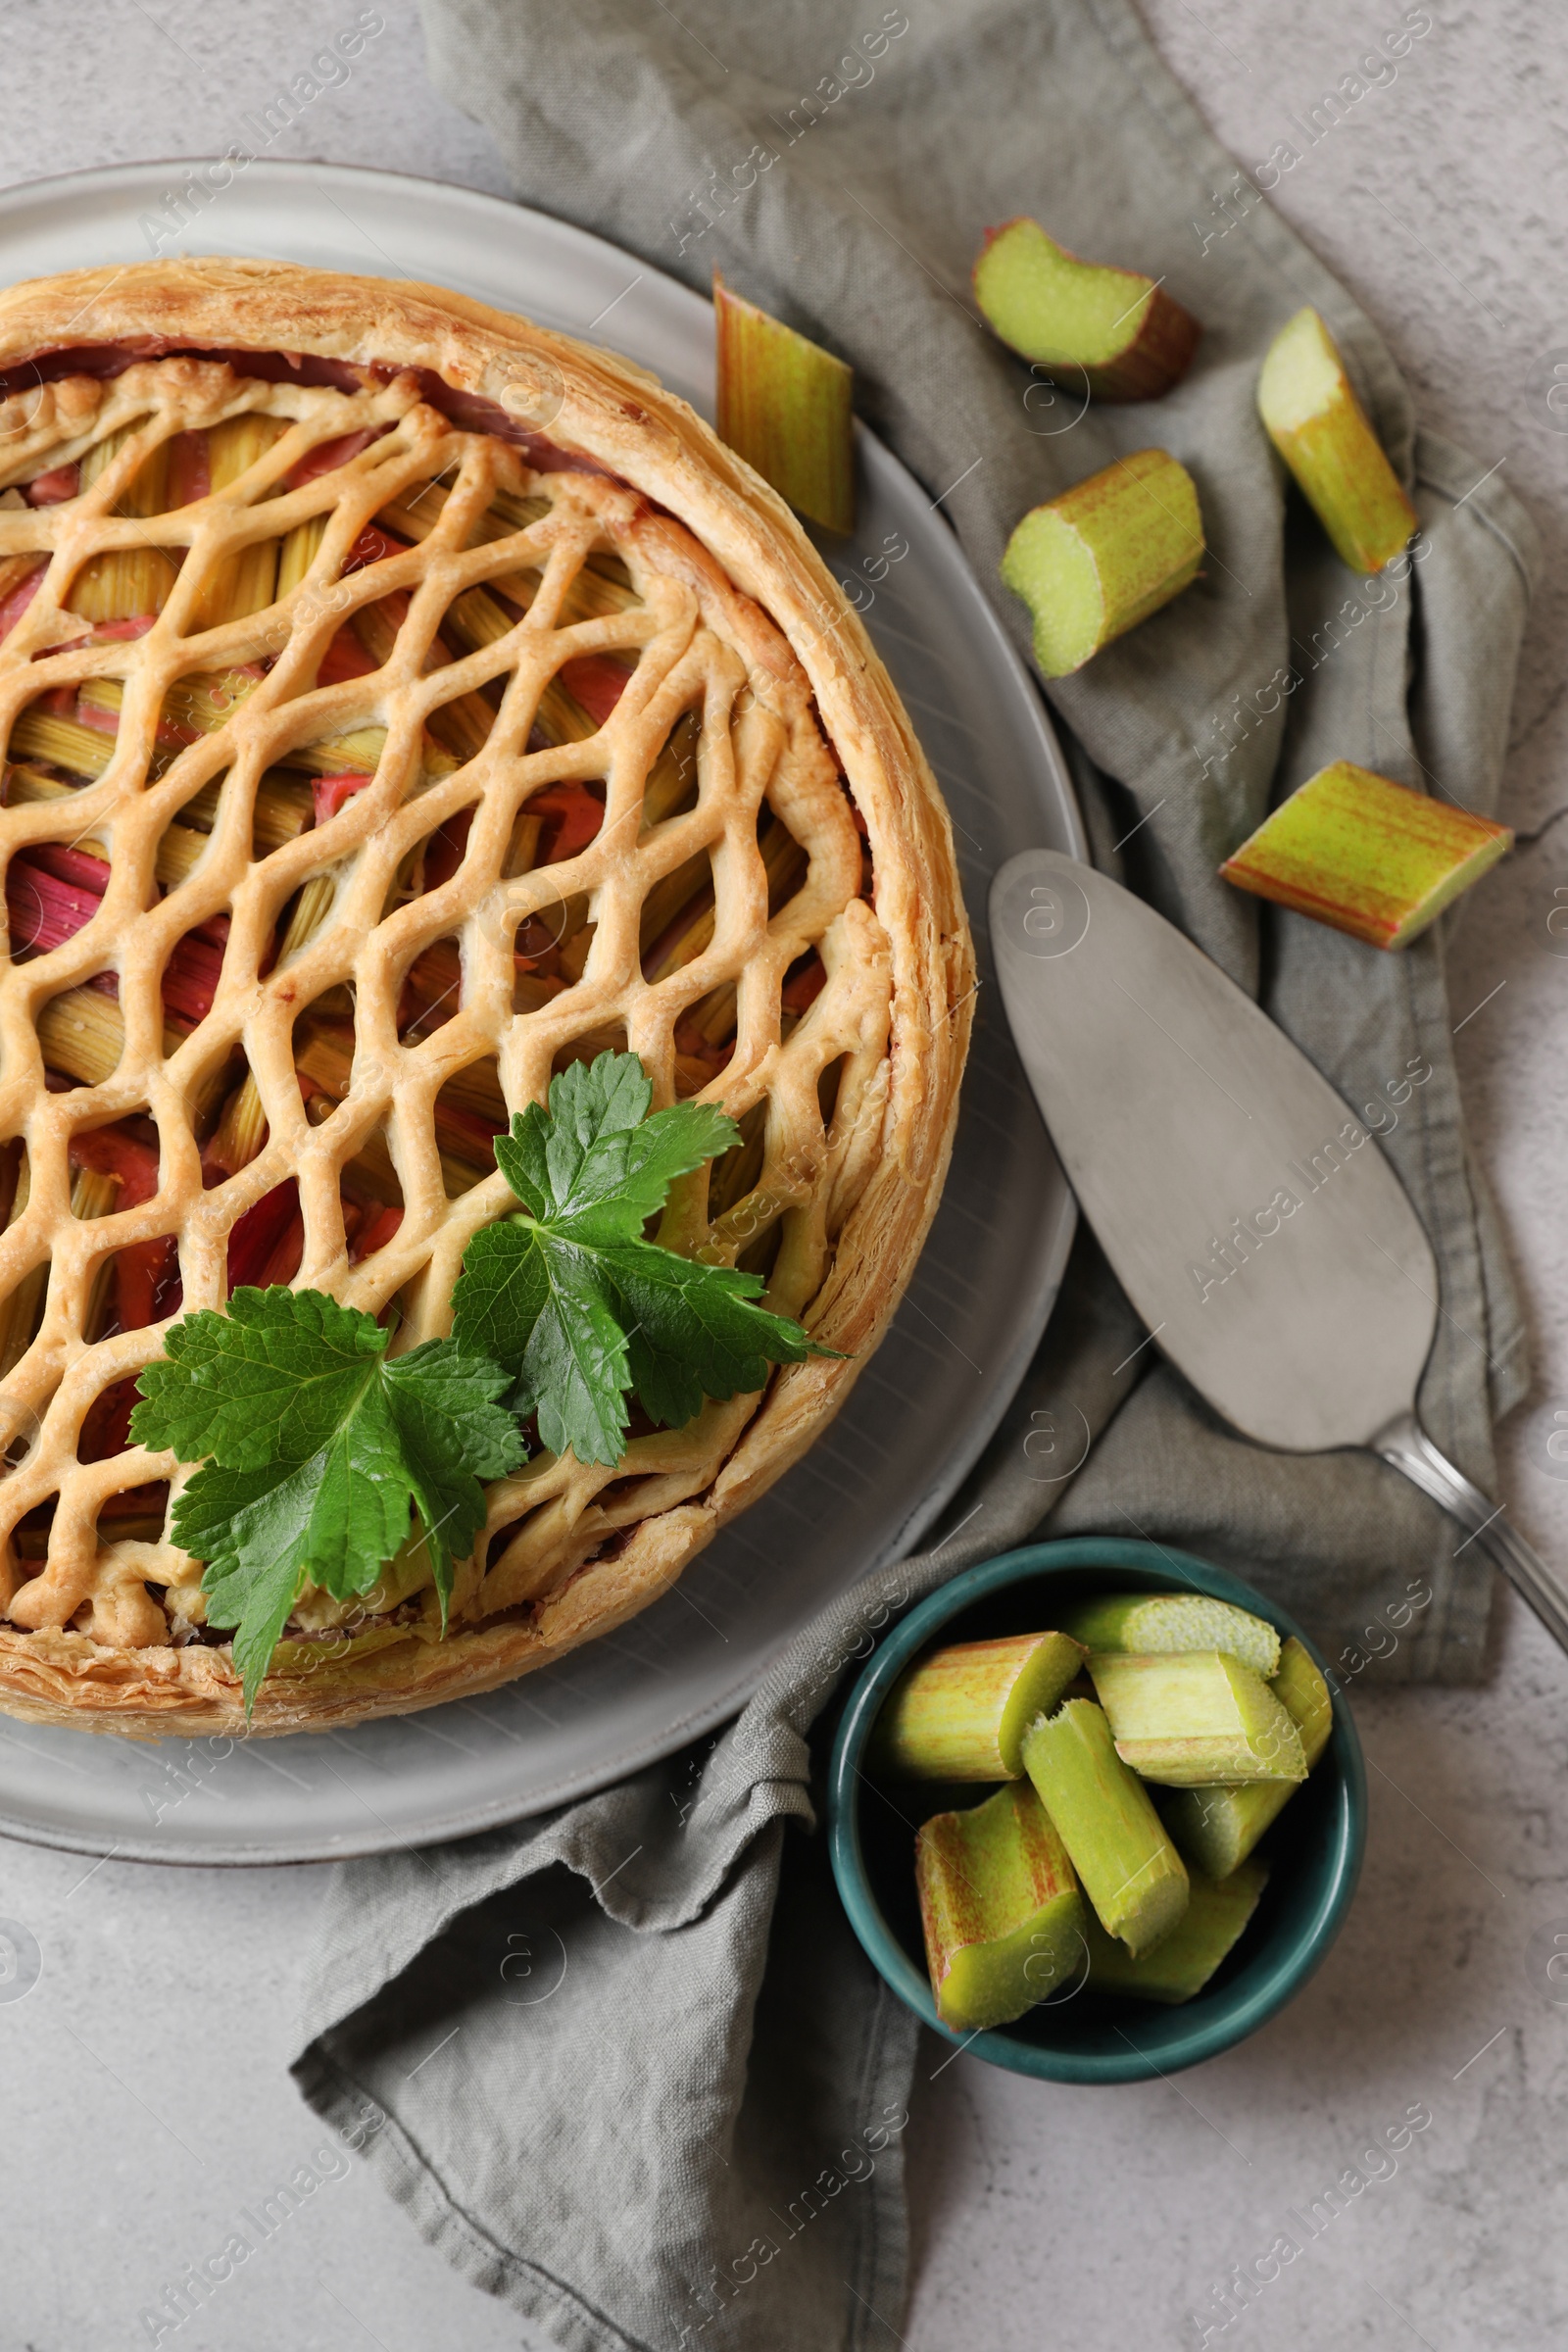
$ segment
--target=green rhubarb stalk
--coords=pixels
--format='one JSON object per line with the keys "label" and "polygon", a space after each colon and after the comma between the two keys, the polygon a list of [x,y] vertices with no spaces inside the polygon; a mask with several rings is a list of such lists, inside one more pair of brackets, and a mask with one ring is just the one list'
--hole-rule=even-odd
{"label": "green rhubarb stalk", "polygon": [[1067,1700],[1052,1716],[1039,1718],[1024,1735],[1023,1757],[1029,1778],[1055,1826],[1101,1924],[1136,1953],[1148,1950],[1175,1925],[1187,1906],[1188,1875],[1142,1784],[1118,1757],[1106,1716],[1093,1700]]}
{"label": "green rhubarb stalk", "polygon": [[1313,509],[1342,560],[1356,571],[1377,572],[1401,551],[1420,520],[1380,444],[1347,375],[1338,348],[1319,315],[1309,307],[1298,312],[1276,336],[1264,360],[1257,390],[1257,408],[1273,443]]}
{"label": "green rhubarb stalk", "polygon": [[1186,371],[1201,330],[1191,315],[1149,276],[1125,269],[1088,264],[1054,241],[1037,221],[1021,217],[989,233],[973,271],[973,286],[980,309],[998,336],[1025,359],[1057,375],[1068,389],[1087,388],[1094,397],[1112,402],[1161,397]]}
{"label": "green rhubarb stalk", "polygon": [[946,1646],[912,1666],[895,1686],[875,1726],[868,1760],[871,1769],[885,1774],[937,1780],[994,1782],[1022,1776],[1022,1735],[1034,1718],[1053,1709],[1078,1671],[1085,1653],[1079,1643],[1058,1633],[1011,1637]]}
{"label": "green rhubarb stalk", "polygon": [[1223,1651],[1238,1658],[1267,1680],[1278,1671],[1281,1653],[1280,1635],[1263,1619],[1239,1607],[1195,1592],[1110,1595],[1091,1602],[1066,1616],[1065,1627],[1075,1640],[1094,1651],[1145,1654],[1207,1650]]}
{"label": "green rhubarb stalk", "polygon": [[1401,949],[1426,929],[1444,908],[1502,858],[1513,843],[1510,829],[1342,760],[1320,770],[1287,798],[1219,868],[1222,878],[1250,893],[1274,901],[1381,949]]}
{"label": "green rhubarb stalk", "polygon": [[715,270],[713,283],[716,334],[716,428],[719,436],[800,513],[834,532],[851,533],[855,523],[852,369],[841,360],[728,289]]}
{"label": "green rhubarb stalk", "polygon": [[1012,533],[1000,567],[1003,581],[1031,611],[1035,659],[1045,677],[1073,673],[1096,653],[1170,602],[1196,577],[1205,549],[1196,487],[1182,464],[1162,450],[1148,449],[1122,459],[1026,514]]}
{"label": "green rhubarb stalk", "polygon": [[941,1814],[923,1824],[916,1838],[916,1876],[929,1970],[939,2014],[946,2025],[962,2034],[1010,2022],[1074,1976],[1082,1962],[1088,1914],[1065,1846],[1044,1806],[1027,1781],[1009,1785],[974,1809]]}
{"label": "green rhubarb stalk", "polygon": [[1123,1762],[1143,1779],[1172,1787],[1278,1779],[1298,1783],[1307,1776],[1299,1736],[1282,1703],[1258,1675],[1231,1655],[1207,1651],[1145,1656],[1092,1653],[1089,1670]]}
{"label": "green rhubarb stalk", "polygon": [[[1292,1796],[1297,1783],[1274,1781],[1246,1785],[1195,1787],[1172,1790],[1160,1807],[1166,1827],[1190,1865],[1212,1879],[1226,1879],[1243,1863]],[[1293,1637],[1284,1643],[1280,1666],[1270,1685],[1297,1728],[1308,1772],[1318,1763],[1332,1733],[1332,1699],[1326,1683],[1304,1646]]]}
{"label": "green rhubarb stalk", "polygon": [[1266,1863],[1244,1863],[1224,1882],[1193,1875],[1188,1907],[1180,1922],[1153,1949],[1136,1957],[1091,1919],[1087,1935],[1089,1958],[1088,1984],[1092,1989],[1132,1995],[1167,2005],[1184,2003],[1201,1990],[1236,1944],[1252,1916],[1268,1875]]}

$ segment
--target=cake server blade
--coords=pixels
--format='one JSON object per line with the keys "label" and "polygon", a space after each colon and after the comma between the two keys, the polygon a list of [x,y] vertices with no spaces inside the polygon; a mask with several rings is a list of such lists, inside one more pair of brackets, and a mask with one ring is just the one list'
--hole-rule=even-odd
{"label": "cake server blade", "polygon": [[991,940],[1001,990],[1023,1066],[1081,1207],[1152,1340],[1234,1429],[1264,1446],[1290,1451],[1368,1447],[1402,1472],[1460,1522],[1568,1649],[1568,1584],[1514,1531],[1507,1519],[1434,1445],[1417,1420],[1416,1396],[1442,1309],[1437,1266],[1423,1228],[1372,1131],[1262,1010],[1174,926],[1112,880],[1054,852],[1027,851],[1001,867],[990,892]]}

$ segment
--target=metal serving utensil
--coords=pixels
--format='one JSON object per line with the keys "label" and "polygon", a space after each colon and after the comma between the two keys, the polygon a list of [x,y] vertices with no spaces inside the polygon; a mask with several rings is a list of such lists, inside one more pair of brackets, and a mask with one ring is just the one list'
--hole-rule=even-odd
{"label": "metal serving utensil", "polygon": [[1001,867],[990,890],[991,944],[1015,1044],[1065,1171],[1113,1269],[1157,1345],[1232,1427],[1269,1448],[1304,1452],[1355,1446],[1379,1453],[1459,1521],[1568,1649],[1568,1583],[1510,1527],[1506,1515],[1449,1462],[1419,1425],[1415,1400],[1441,1310],[1438,1270],[1422,1225],[1373,1135],[1293,1043],[1210,959],[1147,905],[1106,877],[1054,852],[1028,851]]}

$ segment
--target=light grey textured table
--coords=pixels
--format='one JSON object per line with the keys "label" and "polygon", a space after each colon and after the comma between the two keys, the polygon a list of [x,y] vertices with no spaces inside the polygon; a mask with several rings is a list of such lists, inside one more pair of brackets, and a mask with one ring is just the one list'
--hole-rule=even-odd
{"label": "light grey textured table", "polygon": [[[1485,1692],[1363,1691],[1355,1703],[1373,1773],[1369,1870],[1345,1936],[1304,1997],[1242,2050],[1174,2083],[1098,2093],[1034,2085],[932,2051],[909,2132],[918,2243],[910,2352],[1036,2352],[1046,2343],[1195,2347],[1208,2339],[1272,2352],[1530,2351],[1561,2337],[1568,2283],[1561,2147],[1568,2129],[1568,2010],[1553,2007],[1544,1958],[1568,1923],[1568,1663],[1510,1606]],[[1473,1124],[1530,1287],[1539,1371],[1535,1395],[1503,1436],[1506,1493],[1526,1532],[1558,1559],[1568,1556],[1568,1469],[1547,1448],[1568,1418],[1568,1237],[1560,1173],[1568,1164],[1568,942],[1547,928],[1568,888],[1568,411],[1554,418],[1536,369],[1568,349],[1561,195],[1568,156],[1568,52],[1546,0],[1439,12],[1389,83],[1308,119],[1404,12],[1330,0],[1289,14],[1260,0],[1145,0],[1155,37],[1218,133],[1250,171],[1286,141],[1300,154],[1272,198],[1379,318],[1415,386],[1423,420],[1506,471],[1545,531],[1550,566],[1526,652],[1505,813],[1531,840],[1468,907],[1452,952],[1452,992]],[[27,1925],[43,1965],[24,2000],[0,2002],[0,2098],[7,2151],[0,2352],[102,2352],[150,2340],[137,2315],[286,2180],[322,2140],[285,2077],[296,1960],[318,1897],[315,1872],[178,1873],[0,1845],[0,1913]],[[215,153],[357,13],[350,0],[4,0],[0,184],[115,160]],[[481,2352],[537,2340],[430,2255],[360,2167],[344,2164],[169,2343],[206,2352],[345,2352],[354,2345]],[[271,152],[383,166],[506,192],[488,140],[430,91],[409,0],[379,0],[387,27]],[[1319,2233],[1222,2335],[1214,2285],[1298,2223],[1343,2175],[1347,2193],[1318,2207]],[[1417,2104],[1432,2120],[1372,2180],[1360,2152]],[[1217,203],[1194,242],[1225,225]]]}

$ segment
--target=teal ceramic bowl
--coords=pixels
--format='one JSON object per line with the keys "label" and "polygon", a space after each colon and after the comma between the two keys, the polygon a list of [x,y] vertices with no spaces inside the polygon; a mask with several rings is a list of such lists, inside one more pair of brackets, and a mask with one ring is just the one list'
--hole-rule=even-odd
{"label": "teal ceramic bowl", "polygon": [[1172,2008],[1068,1987],[1006,2028],[961,2036],[939,2022],[926,1969],[914,1882],[914,1833],[919,1820],[950,1802],[979,1801],[978,1788],[961,1795],[906,1782],[873,1780],[862,1767],[868,1736],[896,1679],[918,1654],[937,1643],[1054,1629],[1073,1604],[1107,1591],[1193,1589],[1251,1610],[1287,1634],[1306,1639],[1282,1609],[1241,1580],[1194,1556],[1146,1543],[1086,1539],[1033,1544],[978,1565],[933,1593],[899,1622],[867,1661],[845,1706],[831,1755],[827,1805],[831,1859],[839,1891],[859,1942],[887,1984],[932,2031],[990,2063],[1045,2079],[1081,2083],[1124,2082],[1171,2075],[1238,2044],[1281,2010],[1319,1966],[1344,1921],[1358,1876],[1365,1841],[1366,1787],[1360,1744],[1343,1694],[1335,1694],[1332,1741],[1257,1849],[1271,1864],[1269,1883],[1247,1932],[1200,1994]]}

